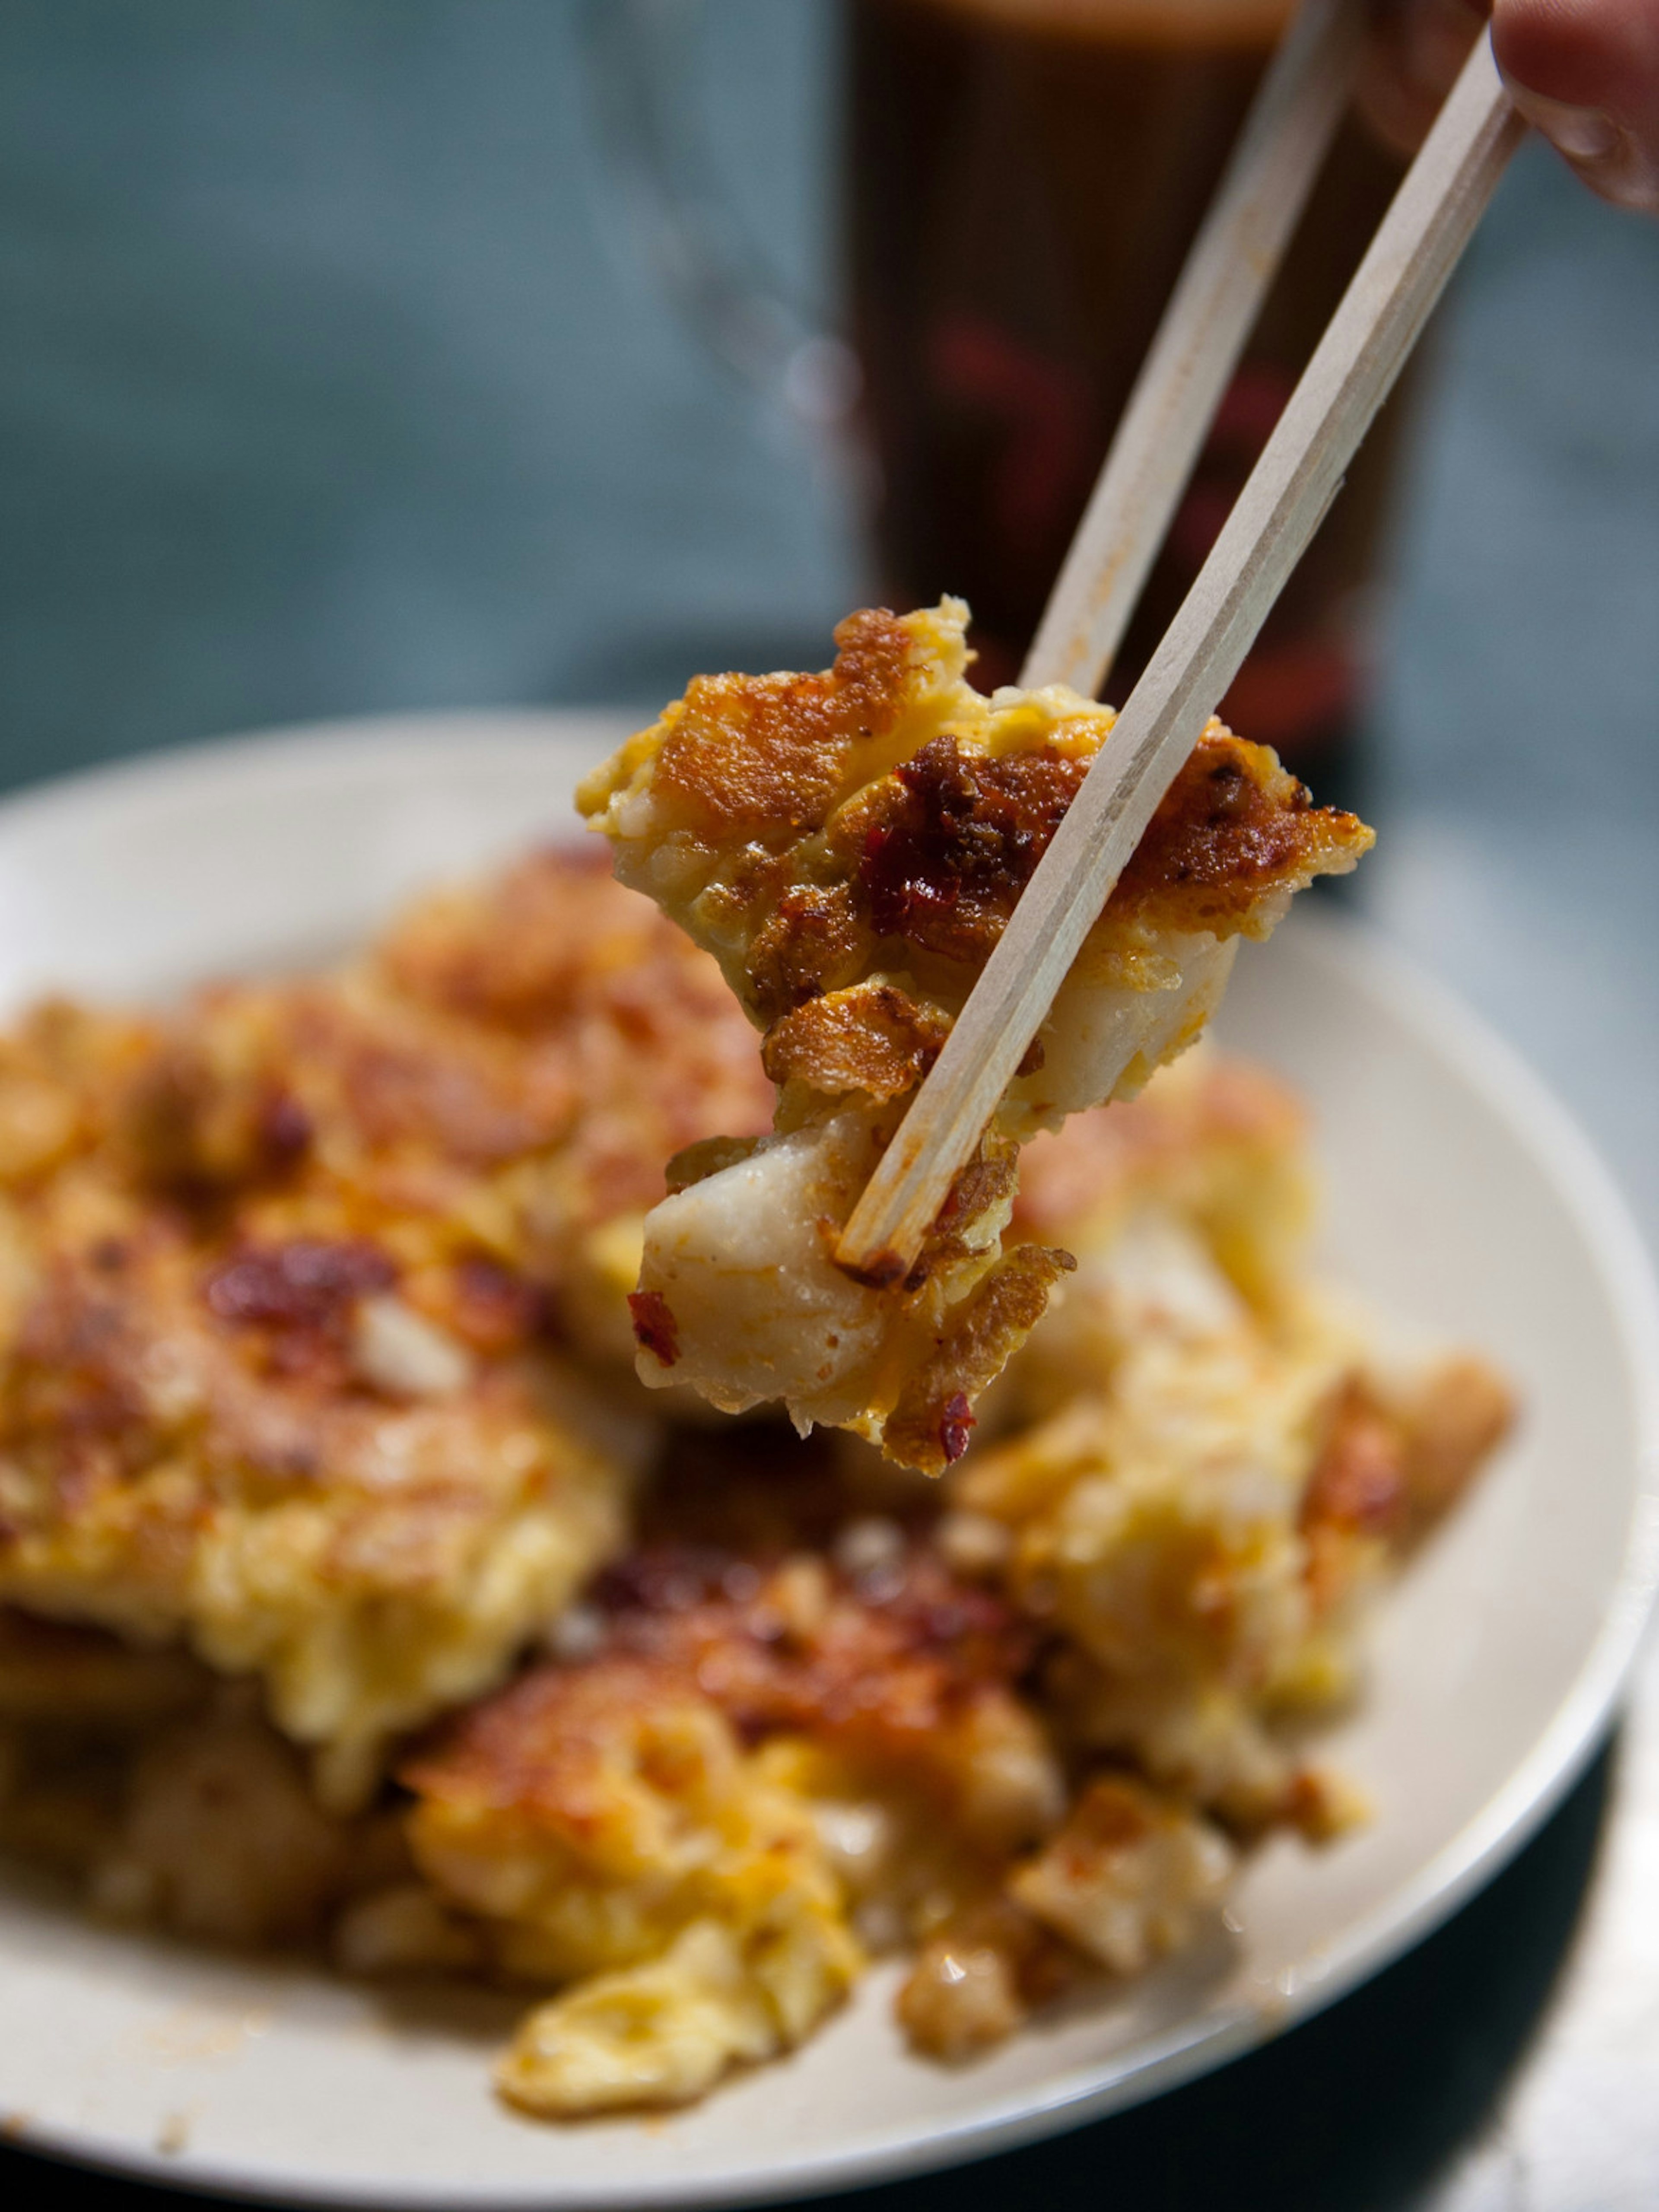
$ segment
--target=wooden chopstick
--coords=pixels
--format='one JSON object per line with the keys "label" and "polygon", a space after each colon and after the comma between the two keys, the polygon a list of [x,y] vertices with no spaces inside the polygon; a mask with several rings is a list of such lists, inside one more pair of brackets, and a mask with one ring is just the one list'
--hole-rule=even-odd
{"label": "wooden chopstick", "polygon": [[1484,32],[1385,217],[1209,556],[1027,886],[949,1037],[848,1222],[836,1249],[841,1265],[881,1280],[908,1267],[1051,1005],[1058,988],[1164,793],[1230,684],[1266,616],[1339,489],[1344,471],[1426,320],[1524,130],[1506,97]]}
{"label": "wooden chopstick", "polygon": [[1102,687],[1218,404],[1350,97],[1362,40],[1366,0],[1304,0],[1260,88],[1142,367],[1020,675],[1026,689],[1059,682],[1095,698]]}

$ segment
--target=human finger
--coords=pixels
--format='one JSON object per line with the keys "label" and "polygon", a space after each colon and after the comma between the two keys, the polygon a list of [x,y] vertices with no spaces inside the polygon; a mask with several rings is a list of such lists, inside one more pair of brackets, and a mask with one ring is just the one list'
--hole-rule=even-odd
{"label": "human finger", "polygon": [[1476,0],[1373,0],[1361,69],[1358,101],[1368,122],[1386,143],[1403,153],[1413,152],[1425,136],[1481,27],[1486,9]]}
{"label": "human finger", "polygon": [[1595,191],[1616,204],[1659,213],[1659,0],[1498,0],[1493,15],[1493,50],[1518,108]]}

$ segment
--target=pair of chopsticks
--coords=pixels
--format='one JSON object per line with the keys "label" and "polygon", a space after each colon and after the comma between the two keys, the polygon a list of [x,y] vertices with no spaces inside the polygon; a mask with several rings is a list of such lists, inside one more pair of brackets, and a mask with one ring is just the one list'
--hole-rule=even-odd
{"label": "pair of chopsticks", "polygon": [[[1339,490],[1347,466],[1426,321],[1525,129],[1510,103],[1483,33],[1376,234],[1209,556],[1035,871],[944,1047],[847,1223],[836,1254],[842,1265],[881,1281],[908,1269],[1152,815],[1233,679],[1272,606]],[[1362,0],[1306,0],[1262,87],[1156,338],[1022,673],[1027,686],[1061,680],[1093,696],[1104,674],[1352,88],[1360,45]]]}

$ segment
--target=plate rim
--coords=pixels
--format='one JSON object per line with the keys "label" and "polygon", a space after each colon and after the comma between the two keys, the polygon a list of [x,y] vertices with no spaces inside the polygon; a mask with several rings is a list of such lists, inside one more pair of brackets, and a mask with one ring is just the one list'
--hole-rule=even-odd
{"label": "plate rim", "polygon": [[[183,2191],[262,2202],[465,2212],[532,2212],[532,2208],[692,2207],[776,2203],[943,2170],[1079,2127],[1173,2089],[1313,2017],[1425,1939],[1523,1846],[1581,1775],[1620,1700],[1641,1650],[1659,1578],[1659,1284],[1646,1244],[1610,1171],[1569,1109],[1499,1032],[1371,924],[1350,915],[1301,912],[1290,925],[1304,954],[1333,974],[1360,972],[1373,994],[1432,1048],[1498,1119],[1563,1200],[1607,1289],[1631,1396],[1637,1443],[1630,1513],[1618,1576],[1608,1589],[1600,1628],[1574,1679],[1525,1756],[1479,1813],[1384,1904],[1358,1919],[1328,1951],[1322,1971],[1266,2003],[1243,2002],[1057,2078],[1039,2093],[1017,2091],[926,2132],[897,2128],[844,2150],[729,2176],[583,2185],[561,2191],[556,2179],[471,2189],[299,2175],[264,2162],[210,2155],[188,2160],[91,2129],[33,2124],[15,2147],[54,2162],[81,2165]],[[343,769],[409,757],[410,744],[441,750],[467,735],[528,746],[613,734],[632,720],[625,708],[576,706],[463,708],[351,716],[249,730],[78,769],[0,794],[0,841],[80,811],[179,800],[192,786],[231,784],[250,775],[314,775],[325,758]]]}

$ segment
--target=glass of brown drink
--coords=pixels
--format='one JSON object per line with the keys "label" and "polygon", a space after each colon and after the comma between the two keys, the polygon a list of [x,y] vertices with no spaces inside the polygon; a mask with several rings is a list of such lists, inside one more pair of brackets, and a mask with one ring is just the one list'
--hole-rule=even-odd
{"label": "glass of brown drink", "polygon": [[[849,37],[845,201],[852,338],[864,370],[864,423],[877,460],[873,529],[884,587],[902,605],[959,591],[974,607],[982,682],[1012,679],[1158,322],[1289,8],[1288,0],[845,0]],[[1121,700],[1191,583],[1393,192],[1401,164],[1352,123],[1344,127],[1227,396],[1107,688]],[[1351,740],[1365,672],[1367,614],[1401,413],[1398,399],[1371,434],[1329,519],[1273,615],[1222,710],[1238,727],[1328,784],[1336,751]]]}

